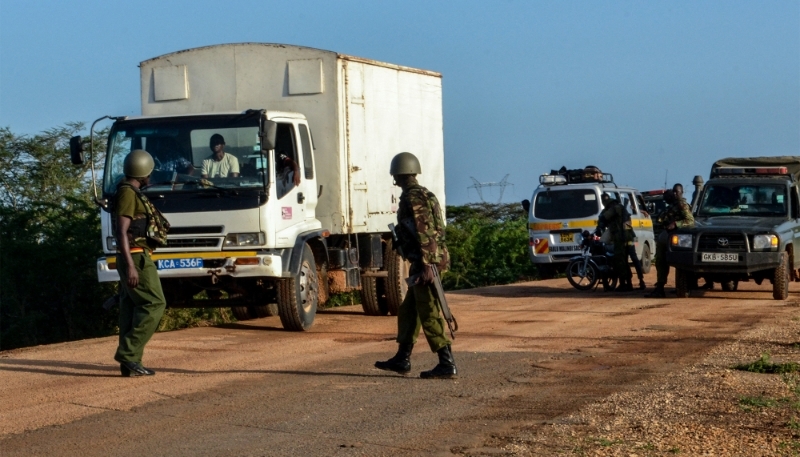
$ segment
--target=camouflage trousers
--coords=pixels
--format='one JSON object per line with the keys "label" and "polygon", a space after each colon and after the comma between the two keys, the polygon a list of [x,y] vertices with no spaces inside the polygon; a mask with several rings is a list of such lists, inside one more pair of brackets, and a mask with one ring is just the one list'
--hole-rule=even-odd
{"label": "camouflage trousers", "polygon": [[397,343],[402,344],[415,344],[421,327],[432,352],[435,352],[442,348],[451,344],[445,333],[445,322],[440,313],[440,305],[432,290],[434,286],[430,285],[416,285],[409,288],[403,301],[398,310],[398,330]]}
{"label": "camouflage trousers", "polygon": [[121,254],[117,256],[117,269],[121,279],[120,288],[119,344],[114,358],[119,362],[134,362],[141,363],[145,346],[156,330],[166,307],[166,303],[156,267],[148,253],[133,253],[132,257],[139,276],[139,285],[133,289],[129,288],[124,278],[127,278],[128,266]]}
{"label": "camouflage trousers", "polygon": [[659,235],[656,244],[656,252],[655,265],[657,273],[657,285],[665,286],[669,273],[669,267],[666,256],[668,239],[669,239],[669,235],[665,229]]}
{"label": "camouflage trousers", "polygon": [[626,241],[615,241],[614,244],[613,267],[616,274],[621,281],[627,281],[629,284],[632,277],[632,273],[628,264],[628,247]]}

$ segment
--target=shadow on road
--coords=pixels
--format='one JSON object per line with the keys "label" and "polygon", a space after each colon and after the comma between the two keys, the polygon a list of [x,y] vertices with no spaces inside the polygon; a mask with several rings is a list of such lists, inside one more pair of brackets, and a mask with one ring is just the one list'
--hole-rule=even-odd
{"label": "shadow on road", "polygon": [[[93,364],[69,362],[54,360],[36,360],[15,359],[0,361],[0,370],[35,373],[57,376],[111,377],[120,377],[118,365]],[[347,377],[368,378],[383,378],[388,377],[413,379],[413,376],[406,376],[389,372],[376,370],[376,374],[346,372],[286,370],[193,370],[152,367],[159,373],[186,374],[196,375],[201,374],[274,374],[283,375]],[[92,372],[68,371],[61,371],[56,368],[72,370],[84,370]],[[96,371],[109,372],[100,374]]]}

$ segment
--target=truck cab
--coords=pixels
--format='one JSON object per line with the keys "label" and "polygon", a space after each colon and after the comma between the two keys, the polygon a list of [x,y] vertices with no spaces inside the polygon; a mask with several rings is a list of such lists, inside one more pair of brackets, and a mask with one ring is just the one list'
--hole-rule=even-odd
{"label": "truck cab", "polygon": [[604,193],[621,202],[631,216],[631,222],[634,229],[636,253],[642,261],[642,266],[645,273],[649,271],[655,246],[652,228],[652,221],[644,206],[644,202],[640,193],[634,188],[615,185],[612,174],[585,175],[582,170],[562,170],[539,176],[539,185],[535,190],[530,201],[523,201],[523,207],[528,214],[529,228],[529,253],[531,260],[538,268],[542,279],[552,277],[566,266],[570,259],[581,251],[582,230],[593,231],[597,225],[599,216],[602,211],[601,196]]}
{"label": "truck cab", "polygon": [[752,280],[760,285],[765,279],[773,285],[773,298],[782,300],[788,297],[788,281],[797,279],[798,260],[793,251],[800,241],[800,207],[798,201],[798,177],[800,173],[800,157],[723,158],[712,166],[711,175],[700,196],[695,211],[695,227],[679,229],[670,237],[667,255],[668,263],[675,268],[676,287],[679,297],[687,297],[699,278],[704,278],[706,282],[719,282],[726,291],[736,290],[739,282]]}

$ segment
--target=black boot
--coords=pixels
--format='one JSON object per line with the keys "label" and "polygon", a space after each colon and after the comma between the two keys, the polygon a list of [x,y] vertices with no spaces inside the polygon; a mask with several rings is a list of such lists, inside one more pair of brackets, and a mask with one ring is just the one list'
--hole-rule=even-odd
{"label": "black boot", "polygon": [[132,362],[120,362],[120,367],[121,375],[124,377],[150,376],[155,374],[155,372],[144,367],[140,363]]}
{"label": "black boot", "polygon": [[399,373],[408,373],[411,369],[410,358],[414,344],[399,344],[398,352],[391,358],[386,361],[377,361],[374,367],[384,370],[393,371]]}
{"label": "black boot", "polygon": [[428,379],[441,378],[453,378],[457,376],[457,371],[450,345],[448,345],[436,351],[440,362],[431,370],[421,372],[419,377]]}
{"label": "black boot", "polygon": [[618,291],[623,292],[627,292],[632,291],[634,290],[630,279],[624,279],[617,289]]}
{"label": "black boot", "polygon": [[639,290],[644,290],[647,288],[643,279],[643,275],[638,275],[639,287],[638,285]]}
{"label": "black boot", "polygon": [[664,285],[659,283],[656,283],[654,290],[647,294],[645,294],[645,297],[650,298],[664,298],[665,296]]}

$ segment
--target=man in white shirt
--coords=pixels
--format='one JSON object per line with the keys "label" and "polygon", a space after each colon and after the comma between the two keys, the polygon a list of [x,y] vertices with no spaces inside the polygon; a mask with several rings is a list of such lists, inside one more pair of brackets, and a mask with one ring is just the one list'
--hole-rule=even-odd
{"label": "man in white shirt", "polygon": [[225,153],[224,149],[225,145],[224,138],[219,134],[213,134],[210,139],[210,148],[212,151],[212,156],[203,161],[201,174],[202,178],[214,178],[239,177],[239,165],[238,160],[234,155]]}

